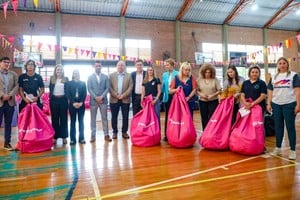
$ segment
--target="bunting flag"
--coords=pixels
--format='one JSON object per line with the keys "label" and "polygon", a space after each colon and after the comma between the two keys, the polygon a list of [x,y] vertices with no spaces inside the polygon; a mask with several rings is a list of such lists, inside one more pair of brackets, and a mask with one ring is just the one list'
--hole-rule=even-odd
{"label": "bunting flag", "polygon": [[38,49],[40,52],[43,45],[43,43],[39,42],[38,45],[37,49]]}
{"label": "bunting flag", "polygon": [[33,0],[34,5],[37,9],[39,2],[39,0]]}
{"label": "bunting flag", "polygon": [[18,1],[19,0],[12,0],[12,3],[11,1],[13,8],[13,12],[14,10],[15,15],[17,15]]}
{"label": "bunting flag", "polygon": [[300,34],[296,36],[299,44],[300,44]]}
{"label": "bunting flag", "polygon": [[23,5],[26,9],[27,4],[27,0],[23,0]]}
{"label": "bunting flag", "polygon": [[4,17],[6,20],[7,10],[8,6],[9,2],[9,1],[2,4],[4,13]]}
{"label": "bunting flag", "polygon": [[286,49],[287,48],[291,48],[292,47],[292,43],[291,39],[289,39],[285,40]]}

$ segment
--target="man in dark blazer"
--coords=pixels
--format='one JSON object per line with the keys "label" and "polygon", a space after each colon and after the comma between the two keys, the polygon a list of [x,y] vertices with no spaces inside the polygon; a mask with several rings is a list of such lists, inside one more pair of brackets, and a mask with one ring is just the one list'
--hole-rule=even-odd
{"label": "man in dark blazer", "polygon": [[113,139],[117,139],[118,135],[118,114],[121,107],[122,117],[122,136],[125,140],[126,139],[130,138],[127,132],[128,130],[129,116],[130,98],[133,86],[131,75],[125,71],[126,66],[124,61],[119,61],[117,64],[117,72],[110,74],[109,79],[110,104],[111,111],[112,117],[111,121],[112,125],[113,133]]}
{"label": "man in dark blazer", "polygon": [[141,60],[137,60],[135,63],[136,71],[132,72],[131,75],[133,81],[132,100],[133,115],[134,115],[140,111],[142,109],[141,104],[141,100],[142,84],[146,74],[146,71],[143,70],[143,61]]}
{"label": "man in dark blazer", "polygon": [[5,124],[4,133],[5,140],[4,141],[4,149],[9,150],[9,151],[14,150],[11,145],[11,125],[14,112],[14,108],[16,104],[15,96],[18,92],[18,77],[16,73],[12,71],[9,70],[10,65],[11,63],[9,58],[7,57],[2,57],[0,60],[0,73],[1,71],[0,80],[0,124],[2,124],[3,115]]}
{"label": "man in dark blazer", "polygon": [[104,134],[104,139],[108,142],[112,141],[112,140],[109,135],[108,125],[107,112],[108,103],[107,94],[109,90],[109,83],[108,76],[102,73],[101,72],[102,65],[101,65],[100,61],[96,61],[94,65],[95,73],[89,76],[87,84],[89,95],[90,93],[90,102],[91,124],[91,137],[90,141],[91,143],[95,142],[96,136],[96,119],[98,107],[100,109],[102,125]]}

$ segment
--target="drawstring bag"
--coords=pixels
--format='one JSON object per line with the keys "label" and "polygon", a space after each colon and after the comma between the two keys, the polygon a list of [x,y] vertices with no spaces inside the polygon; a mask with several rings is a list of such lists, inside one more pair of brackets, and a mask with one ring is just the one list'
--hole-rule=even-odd
{"label": "drawstring bag", "polygon": [[152,99],[153,99],[152,95],[149,95],[144,98],[142,103],[143,105],[143,109],[134,115],[134,116],[131,121],[131,125],[130,130],[131,140],[132,144],[136,146],[145,147],[154,146],[160,144],[161,136],[160,130],[159,123],[154,107],[152,104]]}
{"label": "drawstring bag", "polygon": [[231,125],[233,112],[234,104],[234,96],[223,99],[220,103],[211,117],[201,136],[199,140],[200,145],[205,148],[207,149],[216,150],[222,150],[229,149],[229,138],[231,130],[232,124]]}
{"label": "drawstring bag", "polygon": [[197,137],[195,128],[191,114],[189,108],[187,101],[185,100],[185,96],[182,88],[180,86],[180,89],[174,94],[169,110],[167,126],[166,131],[167,139],[168,137],[168,142],[171,146],[179,148],[184,148],[193,146],[195,142]]}
{"label": "drawstring bag", "polygon": [[53,145],[54,130],[52,126],[47,117],[35,103],[30,103],[32,104],[27,104],[25,108],[21,112],[19,116],[18,123],[18,142],[16,148],[22,152],[26,153],[30,153],[46,151],[51,149]]}
{"label": "drawstring bag", "polygon": [[263,153],[264,149],[264,126],[262,112],[262,108],[258,105],[254,105],[251,109],[249,113],[242,117],[241,116],[240,112],[238,112],[236,122],[233,127],[229,141],[229,146],[231,151],[242,154],[247,155],[258,155]]}

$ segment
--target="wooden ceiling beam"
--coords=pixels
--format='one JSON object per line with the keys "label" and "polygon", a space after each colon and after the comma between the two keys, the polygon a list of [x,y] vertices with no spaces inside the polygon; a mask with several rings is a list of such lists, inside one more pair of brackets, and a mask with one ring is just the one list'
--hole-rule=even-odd
{"label": "wooden ceiling beam", "polygon": [[223,23],[224,24],[228,24],[236,18],[236,16],[238,16],[247,6],[251,5],[254,1],[255,0],[240,0],[238,3],[231,12],[226,18]]}
{"label": "wooden ceiling beam", "polygon": [[121,15],[123,18],[126,14],[128,8],[129,0],[124,0],[121,11]]}
{"label": "wooden ceiling beam", "polygon": [[177,21],[180,21],[182,18],[184,16],[191,6],[193,2],[193,0],[185,0],[185,1],[178,14],[176,18]]}
{"label": "wooden ceiling beam", "polygon": [[300,2],[296,3],[293,3],[294,0],[290,0],[286,2],[275,14],[264,26],[264,28],[268,28],[290,13],[294,11],[296,9],[300,7]]}

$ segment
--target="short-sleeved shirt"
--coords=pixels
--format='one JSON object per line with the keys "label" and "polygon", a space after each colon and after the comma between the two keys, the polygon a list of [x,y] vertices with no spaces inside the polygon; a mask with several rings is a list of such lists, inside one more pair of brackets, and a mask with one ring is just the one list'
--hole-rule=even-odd
{"label": "short-sleeved shirt", "polygon": [[18,80],[19,86],[19,87],[23,88],[24,92],[26,92],[28,94],[32,94],[34,96],[38,96],[38,92],[40,88],[44,88],[44,84],[41,76],[40,75],[35,73],[33,76],[29,76],[25,73],[20,75]]}
{"label": "short-sleeved shirt", "polygon": [[152,80],[146,83],[142,83],[142,86],[146,87],[145,88],[145,96],[147,96],[151,94],[152,94],[153,97],[156,97],[158,92],[157,87],[159,85],[161,85],[161,82],[159,78],[153,78]]}
{"label": "short-sleeved shirt", "polygon": [[280,105],[287,104],[291,103],[296,101],[296,96],[294,92],[294,88],[296,87],[300,87],[300,82],[299,75],[294,72],[292,72],[288,74],[286,73],[278,73],[280,74],[274,76],[268,85],[268,89],[273,91],[272,102],[273,102]]}
{"label": "short-sleeved shirt", "polygon": [[[265,94],[267,94],[267,88],[266,83],[262,80],[259,79],[255,82],[251,83],[251,81],[249,80],[244,81],[242,85],[241,92],[245,94],[245,99],[249,99],[250,98],[254,101],[259,98],[262,93]],[[265,100],[264,100],[259,103],[259,105],[263,108],[261,109],[266,110],[266,104]]]}

